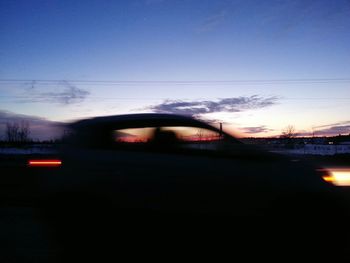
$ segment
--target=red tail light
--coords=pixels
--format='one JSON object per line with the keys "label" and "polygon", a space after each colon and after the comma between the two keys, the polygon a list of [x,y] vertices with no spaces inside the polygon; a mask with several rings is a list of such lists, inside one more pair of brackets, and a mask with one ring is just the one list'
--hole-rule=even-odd
{"label": "red tail light", "polygon": [[62,161],[57,159],[49,159],[51,160],[45,159],[41,159],[43,160],[30,160],[28,161],[28,165],[31,167],[58,167],[62,165]]}

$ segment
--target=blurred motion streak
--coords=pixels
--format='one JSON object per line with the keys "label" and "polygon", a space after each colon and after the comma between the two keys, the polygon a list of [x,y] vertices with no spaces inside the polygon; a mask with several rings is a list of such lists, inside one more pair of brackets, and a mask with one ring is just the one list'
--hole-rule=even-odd
{"label": "blurred motion streak", "polygon": [[326,168],[326,170],[328,173],[327,175],[323,176],[323,179],[327,182],[329,182],[337,186],[350,186],[350,168]]}
{"label": "blurred motion streak", "polygon": [[57,167],[62,165],[62,161],[60,160],[29,160],[28,163],[29,166],[32,167]]}

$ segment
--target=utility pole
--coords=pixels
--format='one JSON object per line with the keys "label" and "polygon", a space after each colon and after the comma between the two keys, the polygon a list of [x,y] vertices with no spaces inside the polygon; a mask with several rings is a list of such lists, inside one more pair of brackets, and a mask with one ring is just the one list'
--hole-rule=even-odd
{"label": "utility pole", "polygon": [[220,129],[219,127],[220,132],[219,135],[221,139],[222,136],[222,122],[220,122]]}

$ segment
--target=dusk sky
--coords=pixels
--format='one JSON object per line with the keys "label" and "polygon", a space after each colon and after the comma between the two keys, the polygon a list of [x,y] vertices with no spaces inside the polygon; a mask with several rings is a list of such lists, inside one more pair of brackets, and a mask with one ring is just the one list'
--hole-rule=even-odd
{"label": "dusk sky", "polygon": [[71,1],[56,0],[38,1],[0,1],[0,133],[6,122],[24,119],[30,121],[34,136],[54,136],[43,126],[87,117],[144,112],[161,112],[187,114],[217,122],[223,122],[225,127],[243,136],[270,136],[279,135],[284,127],[292,124],[300,134],[311,134],[313,130],[317,135],[350,134],[350,0],[297,0],[293,1],[223,0],[175,0]]}

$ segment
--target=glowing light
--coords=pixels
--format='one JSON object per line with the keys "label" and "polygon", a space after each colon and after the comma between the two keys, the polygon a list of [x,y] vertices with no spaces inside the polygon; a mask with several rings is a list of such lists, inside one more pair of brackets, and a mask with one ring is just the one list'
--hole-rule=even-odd
{"label": "glowing light", "polygon": [[329,174],[330,175],[323,176],[323,179],[327,182],[329,182],[337,186],[350,186],[350,169],[348,168],[328,168],[327,170]]}
{"label": "glowing light", "polygon": [[29,166],[34,167],[57,167],[62,165],[62,161],[60,160],[29,160],[28,163]]}
{"label": "glowing light", "polygon": [[331,176],[328,175],[326,176],[321,177],[327,182],[332,182],[330,183],[334,182],[334,178]]}

